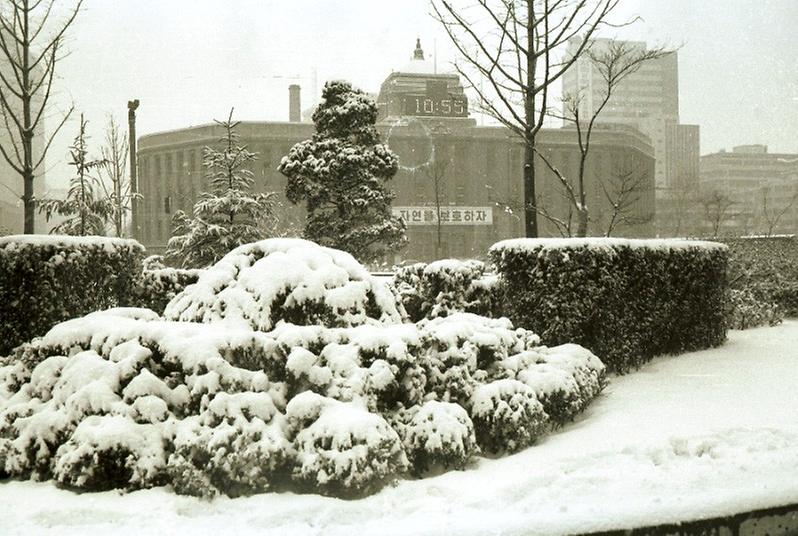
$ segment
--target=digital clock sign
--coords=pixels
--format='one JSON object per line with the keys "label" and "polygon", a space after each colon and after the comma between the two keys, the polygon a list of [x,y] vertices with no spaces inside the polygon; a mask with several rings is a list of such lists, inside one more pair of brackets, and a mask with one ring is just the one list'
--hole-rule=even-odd
{"label": "digital clock sign", "polygon": [[411,94],[404,95],[403,102],[404,115],[417,116],[463,117],[468,117],[467,103],[466,99],[462,97],[456,97],[448,95],[440,96],[432,96],[428,94]]}

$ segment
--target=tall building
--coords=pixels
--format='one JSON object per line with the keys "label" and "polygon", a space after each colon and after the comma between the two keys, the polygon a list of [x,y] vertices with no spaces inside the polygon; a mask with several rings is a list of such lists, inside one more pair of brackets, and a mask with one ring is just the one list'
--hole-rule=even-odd
{"label": "tall building", "polygon": [[[490,245],[502,239],[523,236],[523,142],[505,127],[481,127],[469,116],[468,101],[458,76],[436,72],[418,43],[410,63],[388,75],[376,100],[379,111],[378,129],[382,140],[399,156],[400,170],[388,186],[396,192],[392,210],[407,221],[409,245],[389,260],[429,260],[448,257],[485,258]],[[203,147],[216,144],[222,130],[213,124],[142,136],[139,142],[139,186],[144,200],[136,204],[142,225],[134,234],[151,252],[162,252],[170,236],[172,215],[177,209],[190,210],[199,193],[206,187],[201,163]],[[624,125],[606,125],[596,130],[592,155],[587,172],[588,198],[594,232],[600,235],[612,217],[612,209],[598,179],[608,177],[620,167],[639,170],[647,177],[627,215],[628,224],[617,230],[620,236],[653,236],[654,207],[654,155],[649,138],[634,128]],[[259,155],[253,169],[257,191],[274,191],[284,196],[286,180],[276,169],[293,144],[313,136],[314,125],[306,122],[242,122],[238,129],[242,142]],[[538,137],[539,147],[566,176],[576,176],[579,150],[574,132],[568,129],[544,129]],[[569,211],[560,186],[555,176],[538,161],[538,194],[549,212],[566,218]],[[283,196],[282,226],[300,230],[304,220],[302,208],[291,204]],[[558,236],[556,225],[540,217],[542,235]],[[294,99],[289,99],[295,110],[300,104]]]}
{"label": "tall building", "polygon": [[[675,51],[660,57],[644,62],[639,69],[625,78],[614,88],[606,105],[600,112],[597,121],[601,123],[626,124],[637,128],[651,139],[656,159],[655,175],[657,206],[658,234],[673,234],[673,209],[679,199],[698,188],[698,173],[700,149],[700,133],[698,125],[682,125],[679,121],[678,55]],[[606,82],[600,71],[588,55],[583,54],[563,77],[563,97],[579,98],[580,117],[589,118],[595,114],[607,94]],[[591,46],[594,51],[606,50],[616,41],[600,38],[592,40]],[[630,51],[646,51],[647,43],[637,41],[626,41],[622,44]],[[568,43],[567,53],[573,55],[582,42],[578,37]]]}

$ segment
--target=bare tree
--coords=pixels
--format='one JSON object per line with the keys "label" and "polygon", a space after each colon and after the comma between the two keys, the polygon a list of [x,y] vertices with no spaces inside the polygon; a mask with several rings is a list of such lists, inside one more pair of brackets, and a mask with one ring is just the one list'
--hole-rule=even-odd
{"label": "bare tree", "polygon": [[776,207],[769,208],[769,189],[766,187],[762,189],[762,195],[761,212],[767,226],[767,231],[766,236],[772,236],[781,219],[793,206],[798,198],[798,191],[794,192],[787,203],[780,209]]}
{"label": "bare tree", "polygon": [[35,177],[54,138],[72,112],[72,107],[68,110],[43,144],[42,153],[34,155],[34,138],[42,130],[44,114],[52,94],[56,63],[62,58],[62,47],[66,31],[75,20],[83,0],[78,0],[63,20],[55,21],[53,13],[54,0],[15,0],[1,3],[0,11],[0,61],[4,64],[0,71],[0,110],[9,138],[0,142],[0,152],[5,160],[23,179],[24,233],[33,234],[35,211],[34,186]]}
{"label": "bare tree", "polygon": [[710,227],[711,231],[711,236],[716,239],[719,235],[720,228],[725,222],[736,216],[729,211],[737,203],[727,195],[716,190],[712,190],[702,195],[699,199],[699,203],[703,207],[706,220]]}
{"label": "bare tree", "polygon": [[[585,54],[589,67],[600,76],[600,87],[578,88],[576,92],[565,94],[563,98],[563,113],[553,115],[573,124],[575,128],[579,151],[579,161],[576,177],[566,177],[554,168],[546,154],[536,149],[536,152],[561,183],[577,219],[576,236],[584,237],[588,234],[589,212],[586,183],[587,177],[587,161],[591,146],[592,137],[601,113],[608,105],[619,86],[626,78],[635,73],[647,62],[657,59],[672,52],[662,47],[648,49],[626,41],[610,40],[604,40],[597,42],[591,42]],[[585,109],[586,90],[592,92],[593,102],[592,109]],[[607,185],[602,185],[605,195],[608,191]]]}
{"label": "bare tree", "polygon": [[[525,233],[528,237],[538,237],[535,167],[536,137],[543,125],[549,105],[549,93],[553,85],[582,54],[591,38],[600,26],[609,24],[608,19],[621,0],[477,0],[464,7],[454,7],[451,0],[431,0],[433,14],[442,24],[462,59],[454,67],[479,98],[477,107],[507,127],[525,142],[523,170]],[[573,37],[578,35],[584,38],[570,56],[563,55],[561,49]]]}
{"label": "bare tree", "polygon": [[610,215],[604,235],[609,238],[620,225],[631,226],[643,224],[651,220],[654,215],[637,215],[635,208],[639,206],[641,200],[648,190],[650,178],[649,174],[638,166],[629,168],[616,167],[613,174],[609,179],[600,181],[601,186],[604,196],[610,207]]}
{"label": "bare tree", "polygon": [[112,220],[116,237],[123,237],[126,233],[126,214],[131,211],[131,204],[134,199],[141,199],[141,195],[131,191],[131,182],[127,174],[127,165],[128,145],[127,136],[122,132],[113,116],[109,114],[107,122],[105,137],[105,145],[101,150],[102,163],[99,169],[101,179],[100,183],[107,199],[109,199],[113,207]]}

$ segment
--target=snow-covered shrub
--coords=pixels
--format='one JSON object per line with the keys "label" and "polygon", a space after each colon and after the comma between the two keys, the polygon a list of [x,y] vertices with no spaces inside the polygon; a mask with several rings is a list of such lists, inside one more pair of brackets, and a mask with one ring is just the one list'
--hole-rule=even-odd
{"label": "snow-covered shrub", "polygon": [[58,448],[53,459],[53,476],[59,483],[87,490],[98,491],[119,488],[136,488],[163,485],[166,481],[165,474],[166,458],[164,429],[152,424],[137,424],[127,417],[120,415],[91,415],[80,422],[68,440]]}
{"label": "snow-covered shrub", "polygon": [[514,330],[510,321],[505,318],[499,319],[491,319],[468,313],[455,313],[449,316],[422,321],[418,323],[423,345],[420,362],[427,376],[427,390],[443,401],[458,402],[466,406],[479,380],[475,376],[479,370],[487,372],[497,362],[513,354],[537,345],[540,341],[535,334],[522,330]]}
{"label": "snow-covered shrub", "polygon": [[465,409],[459,404],[431,400],[422,405],[411,408],[395,419],[396,425],[403,439],[403,444],[414,473],[421,474],[431,470],[450,469],[459,469],[464,467],[474,455],[479,453],[474,431],[474,424]]}
{"label": "snow-covered shrub", "polygon": [[224,476],[211,464],[203,468],[211,483],[226,492],[263,488],[263,480],[250,470],[255,465],[269,472],[290,454],[286,441],[263,428],[285,407],[285,384],[271,381],[264,371],[239,368],[223,357],[237,355],[236,348],[249,347],[248,355],[261,354],[260,363],[268,363],[267,355],[275,354],[279,360],[279,349],[274,339],[262,333],[198,324],[161,321],[149,310],[122,309],[102,312],[59,324],[44,336],[22,347],[30,358],[26,361],[3,360],[0,373],[0,466],[13,477],[55,478],[66,485],[90,489],[109,487],[135,488],[163,484],[170,479],[165,462],[181,443],[175,440],[174,429],[185,430],[193,419],[203,426],[195,447],[218,453],[225,447],[237,454],[224,457]]}
{"label": "snow-covered shrub", "polygon": [[201,274],[197,283],[190,285],[167,305],[164,316],[173,320],[203,322],[231,321],[261,331],[269,331],[280,321],[301,325],[319,324],[330,327],[354,326],[368,323],[399,322],[401,318],[392,294],[386,286],[368,273],[351,255],[299,239],[269,239],[238,247]]}
{"label": "snow-covered shrub", "polygon": [[729,328],[742,330],[765,325],[773,326],[781,323],[784,316],[778,305],[765,296],[759,295],[750,289],[729,289],[727,293],[727,320]]}
{"label": "snow-covered shrub", "polygon": [[0,348],[0,355],[5,355],[14,347],[44,333],[58,322],[83,315],[93,311],[125,303],[140,272],[144,249],[137,241],[113,238],[36,235],[19,235],[0,238]]}
{"label": "snow-covered shrub", "polygon": [[433,262],[429,264],[419,263],[400,268],[396,272],[393,283],[398,298],[412,321],[418,321],[424,318],[433,318],[446,316],[455,312],[468,312],[492,317],[498,302],[498,294],[496,290],[497,277],[493,275],[485,275],[485,264],[476,260],[466,260],[446,259]]}
{"label": "snow-covered shrub", "polygon": [[169,459],[168,471],[173,487],[178,493],[205,497],[214,496],[220,492],[233,497],[248,494],[262,492],[285,482],[293,455],[291,443],[284,436],[284,419],[268,393],[255,392],[239,393],[231,395],[222,392],[215,395],[205,406],[199,416],[187,418],[178,424],[174,442],[174,452]]}
{"label": "snow-covered shrub", "polygon": [[549,419],[542,404],[538,400],[535,391],[525,383],[511,379],[503,379],[480,385],[476,388],[471,400],[471,413],[477,441],[483,451],[496,453],[501,452],[514,452],[532,444],[547,430]]}
{"label": "snow-covered shrub", "polygon": [[580,346],[571,343],[551,348],[541,347],[528,350],[509,357],[500,362],[495,371],[495,377],[515,379],[530,387],[534,392],[553,425],[562,425],[572,420],[580,412],[602,391],[606,384],[606,367],[594,354]]}
{"label": "snow-covered shrub", "polygon": [[725,340],[726,328],[724,310],[728,248],[719,243],[676,240],[575,239],[523,239],[503,241],[493,245],[490,254],[500,274],[506,297],[504,313],[517,325],[535,331],[546,344],[578,343],[592,350],[613,370],[623,372],[640,365],[655,355],[700,349],[719,345]]}
{"label": "snow-covered shrub", "polygon": [[427,306],[421,292],[423,272],[426,265],[425,263],[416,263],[405,266],[399,267],[396,271],[391,283],[398,300],[402,305],[409,319],[414,322],[421,320],[425,315],[424,310],[429,307]]}
{"label": "snow-covered shrub", "polygon": [[370,412],[356,402],[341,402],[310,392],[305,392],[293,398],[288,404],[286,411],[291,437],[295,442],[298,457],[293,477],[299,482],[324,493],[341,496],[358,496],[374,491],[380,487],[391,477],[405,470],[407,461],[398,435],[382,416]]}
{"label": "snow-covered shrub", "polygon": [[[457,311],[415,323],[402,323],[392,295],[351,257],[301,241],[267,241],[241,248],[207,271],[170,304],[187,315],[179,321],[163,319],[149,309],[115,308],[64,322],[0,360],[0,473],[15,477],[56,478],[61,484],[85,489],[136,488],[167,484],[179,493],[208,497],[220,494],[235,496],[277,489],[299,489],[354,497],[372,492],[411,467],[415,473],[463,467],[479,450],[477,437],[487,451],[514,451],[532,443],[547,424],[548,414],[559,423],[579,412],[603,388],[603,364],[589,351],[573,344],[547,349],[533,332],[514,327],[507,318],[494,319]],[[285,321],[300,310],[304,326]]]}
{"label": "snow-covered shrub", "polygon": [[179,293],[189,285],[197,282],[203,270],[197,269],[179,269],[166,267],[156,268],[148,268],[146,265],[137,280],[130,297],[125,304],[129,306],[147,308],[159,313],[163,312],[167,304]]}

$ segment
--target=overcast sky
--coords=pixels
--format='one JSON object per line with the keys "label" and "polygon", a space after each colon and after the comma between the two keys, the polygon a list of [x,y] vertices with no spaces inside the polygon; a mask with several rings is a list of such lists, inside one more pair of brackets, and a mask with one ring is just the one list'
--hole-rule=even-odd
{"label": "overcast sky", "polygon": [[[143,134],[211,122],[213,118],[224,118],[233,106],[236,118],[244,120],[287,120],[287,85],[298,82],[302,87],[303,108],[312,103],[315,71],[318,91],[326,79],[345,78],[367,91],[375,92],[389,72],[408,62],[417,36],[430,56],[437,49],[439,68],[443,68],[455,58],[439,25],[429,15],[428,0],[87,0],[71,30],[68,44],[71,54],[58,65],[58,106],[75,103],[76,115],[55,142],[48,160],[48,181],[55,186],[66,181],[71,170],[66,166],[66,150],[77,129],[77,115],[82,111],[90,122],[91,143],[99,147],[107,114],[112,112],[124,126],[128,99],[139,98],[138,131]],[[622,0],[623,16],[640,15],[645,19],[618,36],[682,46],[679,51],[681,122],[700,125],[702,155],[739,144],[760,143],[769,145],[770,151],[798,153],[798,0]]]}

